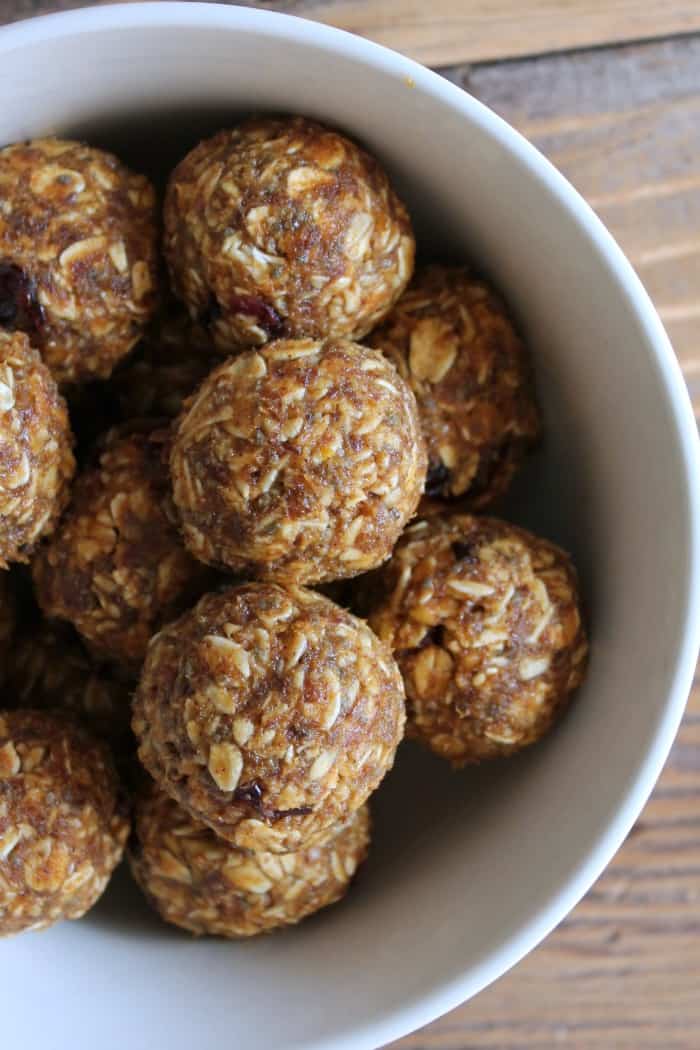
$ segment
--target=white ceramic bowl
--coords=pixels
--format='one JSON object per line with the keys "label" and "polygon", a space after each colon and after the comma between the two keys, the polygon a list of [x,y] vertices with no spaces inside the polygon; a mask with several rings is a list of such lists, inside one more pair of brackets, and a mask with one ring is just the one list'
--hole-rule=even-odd
{"label": "white ceramic bowl", "polygon": [[468,94],[400,56],[349,35],[284,16],[222,6],[162,3],[93,9],[24,23],[0,30],[0,143],[49,132],[78,133],[119,150],[135,167],[167,169],[199,136],[249,110],[275,109],[317,116],[354,133],[384,160],[411,208],[422,240],[474,260],[502,287],[532,345],[547,424],[547,444],[518,484],[510,512],[572,549],[580,568],[594,637],[590,675],[560,727],[544,744],[508,763],[457,774],[408,745],[376,800],[376,843],[371,861],[347,901],[294,930],[242,945],[187,939],[154,920],[125,879],[116,879],[105,900],[85,920],[1,943],[2,1044],[29,1050],[163,1050],[372,1048],[402,1035],[473,995],[515,963],[558,923],[598,876],[626,835],[655,782],[678,726],[693,673],[698,643],[698,463],[695,425],[680,372],[658,318],[628,262],[586,204],[536,150]]}

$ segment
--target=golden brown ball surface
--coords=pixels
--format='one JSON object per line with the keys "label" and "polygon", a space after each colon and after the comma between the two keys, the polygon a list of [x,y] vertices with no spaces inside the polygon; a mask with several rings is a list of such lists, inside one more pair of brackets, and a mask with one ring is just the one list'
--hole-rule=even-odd
{"label": "golden brown ball surface", "polygon": [[281,340],[230,359],[209,375],[186,407],[176,426],[170,463],[174,497],[188,547],[200,560],[245,574],[299,582],[314,582],[356,575],[385,561],[418,502],[425,478],[426,460],[414,396],[382,354],[343,340]]}
{"label": "golden brown ball surface", "polygon": [[118,783],[108,749],[71,721],[37,711],[0,712],[0,936],[45,928],[60,920],[80,918],[101,896],[122,854],[130,827],[119,794]]}
{"label": "golden brown ball surface", "polygon": [[539,435],[539,415],[533,392],[529,359],[504,306],[488,285],[472,277],[466,269],[432,265],[420,270],[383,324],[369,336],[369,343],[386,354],[410,386],[416,397],[429,456],[426,495],[448,499],[465,497],[473,508],[486,506],[507,489],[527,450]]}
{"label": "golden brown ball surface", "polygon": [[587,642],[581,619],[576,574],[569,557],[552,543],[499,520],[459,514],[419,521],[408,528],[374,586],[379,602],[369,621],[380,638],[392,649],[403,674],[407,697],[408,733],[457,765],[512,753],[540,738],[548,730],[585,673]]}
{"label": "golden brown ball surface", "polygon": [[113,155],[77,142],[49,138],[8,146],[0,151],[0,283],[0,326],[26,331],[60,384],[108,376],[118,360],[134,346],[156,306],[157,261],[157,231],[154,190],[148,180],[127,170]]}
{"label": "golden brown ball surface", "polygon": [[5,568],[9,562],[27,561],[40,539],[52,532],[69,498],[70,484],[75,468],[72,446],[73,442],[66,406],[47,367],[22,333],[6,333],[0,327],[0,567]]}
{"label": "golden brown ball surface", "polygon": [[165,203],[165,252],[175,293],[187,304],[191,314],[206,322],[218,347],[226,353],[281,337],[362,337],[386,314],[411,277],[415,247],[409,216],[377,161],[349,139],[306,118],[263,118],[252,119],[203,141],[184,158],[170,177]]}
{"label": "golden brown ball surface", "polygon": [[209,574],[187,553],[180,538],[171,502],[164,448],[168,439],[166,430],[116,428],[108,434],[97,467],[84,471],[76,481],[73,500],[53,539],[41,549],[33,564],[34,585],[40,606],[48,617],[69,620],[98,657],[124,664],[128,669],[139,669],[150,637],[163,622],[177,613],[200,594],[209,581]]}
{"label": "golden brown ball surface", "polygon": [[404,724],[404,699],[400,674],[388,651],[364,623],[312,591],[273,584],[246,584],[203,597],[195,608],[162,630],[151,643],[135,698],[133,728],[139,742],[139,758],[156,782],[193,815],[231,843],[245,849],[289,852],[320,843],[365,802],[392,765]]}
{"label": "golden brown ball surface", "polygon": [[224,841],[153,785],[135,805],[135,835],[129,856],[132,872],[149,900],[164,920],[195,934],[238,938],[252,936],[296,923],[340,899],[345,894],[356,871],[365,858],[369,847],[370,825],[368,806],[363,806],[326,844],[282,855],[265,852],[250,853]]}

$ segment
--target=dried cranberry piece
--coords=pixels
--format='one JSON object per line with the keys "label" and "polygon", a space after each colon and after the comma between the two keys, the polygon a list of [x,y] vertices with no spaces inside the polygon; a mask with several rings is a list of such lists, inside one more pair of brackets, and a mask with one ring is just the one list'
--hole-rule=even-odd
{"label": "dried cranberry piece", "polygon": [[229,312],[242,314],[253,317],[269,338],[279,338],[285,333],[285,324],[284,320],[273,307],[262,299],[252,295],[234,295],[229,298],[227,304]]}
{"label": "dried cranberry piece", "polygon": [[8,262],[0,262],[0,325],[10,329],[23,331],[30,335],[38,335],[44,323],[44,311],[36,296],[36,289],[30,277],[16,264]]}

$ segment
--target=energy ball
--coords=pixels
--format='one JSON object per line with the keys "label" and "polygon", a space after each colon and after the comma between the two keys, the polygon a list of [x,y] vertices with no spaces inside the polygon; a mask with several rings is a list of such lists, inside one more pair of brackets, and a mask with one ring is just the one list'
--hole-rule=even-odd
{"label": "energy ball", "polygon": [[6,707],[64,711],[81,720],[98,735],[118,742],[128,733],[131,716],[131,690],[127,684],[116,679],[107,668],[96,663],[84,648],[78,637],[68,625],[59,622],[39,621],[21,631],[7,658],[4,685],[4,698]]}
{"label": "energy ball", "polygon": [[408,529],[382,573],[381,600],[369,620],[379,637],[393,649],[407,687],[408,733],[457,766],[512,753],[538,740],[549,729],[573,690],[581,683],[585,672],[587,641],[581,621],[576,574],[568,556],[555,545],[500,520],[459,515],[416,522]]}
{"label": "energy ball", "polygon": [[414,391],[428,448],[429,462],[426,495],[446,499],[465,498],[473,509],[486,506],[504,492],[539,432],[539,415],[534,396],[528,357],[504,306],[488,285],[473,278],[466,269],[430,265],[418,273],[382,326],[371,335],[369,343],[385,353]]}
{"label": "energy ball", "polygon": [[27,333],[60,384],[108,376],[117,362],[134,346],[156,306],[157,254],[157,229],[154,191],[146,177],[129,172],[112,154],[72,141],[49,138],[8,146],[0,151],[0,313],[0,326]]}
{"label": "energy ball", "polygon": [[100,897],[121,858],[129,831],[115,771],[107,748],[69,720],[36,711],[0,712],[0,936],[45,928],[60,920],[80,918]]}
{"label": "energy ball", "polygon": [[22,333],[8,333],[0,330],[0,567],[6,568],[9,562],[26,562],[41,538],[52,532],[69,498],[70,483],[75,469],[72,447],[73,441],[66,406],[47,367]]}
{"label": "energy ball", "polygon": [[129,854],[131,870],[146,896],[164,920],[199,936],[204,934],[233,938],[249,937],[295,923],[342,898],[355,872],[367,855],[370,835],[369,809],[365,804],[323,845],[281,855],[266,852],[250,853],[225,842],[154,786],[137,804],[135,814],[135,835]]}
{"label": "energy ball", "polygon": [[183,310],[160,320],[146,338],[142,349],[121,369],[114,374],[110,385],[116,401],[118,415],[123,420],[161,417],[174,419],[181,411],[184,401],[195,389],[221,359],[213,350],[211,342],[202,326],[195,324]]}
{"label": "energy ball", "polygon": [[37,599],[46,616],[70,621],[96,657],[119,663],[135,673],[141,665],[149,639],[159,626],[198,597],[211,575],[187,553],[180,538],[171,503],[164,449],[169,437],[164,429],[114,429],[107,437],[97,465],[83,472],[76,481],[72,502],[55,536],[40,550],[32,566]]}
{"label": "energy ball", "polygon": [[165,252],[175,293],[187,304],[191,314],[206,323],[217,346],[227,353],[282,337],[362,337],[384,317],[409,281],[413,267],[415,247],[409,216],[377,161],[345,137],[305,118],[254,118],[202,142],[182,160],[170,178],[165,201]]}
{"label": "energy ball", "polygon": [[242,354],[219,366],[202,384],[177,424],[170,461],[174,498],[181,517],[185,542],[197,559],[241,573],[298,582],[317,582],[355,575],[384,562],[418,503],[425,479],[426,458],[414,396],[382,354],[343,340],[282,340]]}
{"label": "energy ball", "polygon": [[165,628],[151,641],[134,703],[133,729],[139,741],[139,758],[154,780],[192,815],[238,848],[282,853],[305,849],[330,838],[334,824],[343,823],[360,807],[390,769],[403,732],[405,714],[402,678],[389,652],[365,624],[320,595],[301,588],[254,582],[203,597],[195,608]]}

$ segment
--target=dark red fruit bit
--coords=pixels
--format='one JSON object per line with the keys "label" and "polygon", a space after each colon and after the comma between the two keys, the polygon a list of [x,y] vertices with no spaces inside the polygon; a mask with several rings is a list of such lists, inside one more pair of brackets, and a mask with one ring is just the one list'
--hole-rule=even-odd
{"label": "dark red fruit bit", "polygon": [[233,295],[228,300],[227,304],[228,312],[249,316],[254,318],[257,324],[266,334],[270,338],[279,338],[285,333],[285,324],[284,320],[273,307],[260,298],[252,295]]}
{"label": "dark red fruit bit", "polygon": [[36,296],[36,292],[33,282],[21,268],[11,262],[0,262],[0,325],[13,330],[20,330],[30,335],[38,335],[44,323],[44,312]]}
{"label": "dark red fruit bit", "polygon": [[307,806],[283,810],[271,808],[265,805],[263,799],[263,788],[256,780],[237,788],[234,792],[234,800],[241,802],[245,802],[253,806],[263,819],[273,822],[289,816],[304,816],[312,812],[312,808]]}
{"label": "dark red fruit bit", "polygon": [[435,496],[441,494],[450,477],[450,472],[441,461],[430,463],[426,479],[425,492],[427,496]]}
{"label": "dark red fruit bit", "polygon": [[475,561],[475,554],[476,548],[473,543],[456,541],[451,544],[451,548],[454,555],[457,560],[465,560],[471,562]]}

